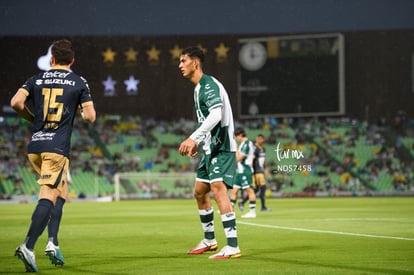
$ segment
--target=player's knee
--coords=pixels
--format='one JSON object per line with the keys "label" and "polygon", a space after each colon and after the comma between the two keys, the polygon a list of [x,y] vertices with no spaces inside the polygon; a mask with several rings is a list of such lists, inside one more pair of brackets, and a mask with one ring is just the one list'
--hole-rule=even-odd
{"label": "player's knee", "polygon": [[227,189],[224,184],[212,184],[211,186],[211,190],[214,198],[216,201],[223,197],[228,197],[227,193]]}
{"label": "player's knee", "polygon": [[218,183],[215,182],[211,184],[211,190],[213,194],[215,194],[219,193],[221,188],[222,188],[222,185]]}
{"label": "player's knee", "polygon": [[196,200],[199,201],[205,200],[206,194],[205,192],[198,190],[194,190],[193,195]]}

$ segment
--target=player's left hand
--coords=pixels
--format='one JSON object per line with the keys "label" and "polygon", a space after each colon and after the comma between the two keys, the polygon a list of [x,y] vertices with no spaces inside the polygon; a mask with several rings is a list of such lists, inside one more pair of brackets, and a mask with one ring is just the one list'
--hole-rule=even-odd
{"label": "player's left hand", "polygon": [[187,138],[186,140],[182,142],[179,148],[179,152],[182,156],[186,155],[189,157],[193,157],[197,155],[197,149],[198,147],[195,141],[190,138]]}

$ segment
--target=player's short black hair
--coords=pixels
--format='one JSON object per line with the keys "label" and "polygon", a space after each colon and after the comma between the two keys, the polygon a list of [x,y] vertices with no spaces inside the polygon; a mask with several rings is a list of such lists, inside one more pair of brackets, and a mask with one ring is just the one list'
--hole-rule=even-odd
{"label": "player's short black hair", "polygon": [[242,136],[242,137],[246,137],[246,132],[244,128],[240,127],[239,127],[235,129],[235,136],[243,135]]}
{"label": "player's short black hair", "polygon": [[55,59],[56,64],[61,65],[69,65],[72,61],[74,57],[74,52],[72,48],[72,44],[69,40],[65,39],[60,40],[56,41],[52,44],[52,47],[51,52]]}
{"label": "player's short black hair", "polygon": [[187,48],[182,51],[182,55],[187,55],[192,58],[198,58],[202,64],[204,61],[204,52],[198,47],[192,46]]}

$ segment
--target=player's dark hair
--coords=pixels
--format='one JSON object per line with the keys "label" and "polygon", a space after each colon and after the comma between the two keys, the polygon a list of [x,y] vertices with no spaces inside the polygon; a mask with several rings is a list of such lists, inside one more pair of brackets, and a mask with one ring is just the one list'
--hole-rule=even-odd
{"label": "player's dark hair", "polygon": [[258,134],[257,137],[265,138],[264,137],[264,135],[262,134]]}
{"label": "player's dark hair", "polygon": [[192,58],[198,58],[202,64],[204,61],[204,53],[200,48],[196,47],[188,47],[182,51],[182,55],[187,55]]}
{"label": "player's dark hair", "polygon": [[237,129],[236,127],[234,134],[235,132],[235,136],[243,135],[242,136],[242,137],[246,137],[246,133],[244,128],[240,127],[238,127]]}
{"label": "player's dark hair", "polygon": [[55,41],[52,45],[52,47],[51,52],[55,59],[55,63],[58,65],[69,65],[72,61],[74,57],[74,52],[72,48],[72,44],[69,40],[63,39],[61,40]]}

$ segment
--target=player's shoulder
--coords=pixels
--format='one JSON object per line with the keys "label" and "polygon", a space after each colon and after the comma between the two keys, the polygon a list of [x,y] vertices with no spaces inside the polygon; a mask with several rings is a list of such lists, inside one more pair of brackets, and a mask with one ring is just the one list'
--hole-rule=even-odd
{"label": "player's shoulder", "polygon": [[86,78],[82,77],[84,76],[79,75],[78,77],[86,84],[87,84],[87,82]]}
{"label": "player's shoulder", "polygon": [[201,77],[200,82],[204,83],[207,82],[213,81],[213,77],[212,76],[207,74],[203,74]]}
{"label": "player's shoulder", "polygon": [[78,83],[81,83],[83,86],[83,84],[87,86],[88,86],[88,82],[87,82],[86,78],[81,75],[78,74],[72,71],[71,74],[71,78],[75,80],[77,84]]}
{"label": "player's shoulder", "polygon": [[249,143],[247,139],[246,141],[242,141],[240,145],[241,148],[245,149],[249,147]]}
{"label": "player's shoulder", "polygon": [[43,72],[39,72],[39,73],[32,75],[26,79],[25,83],[21,87],[27,90],[28,90],[29,86],[37,85],[41,85],[43,82]]}
{"label": "player's shoulder", "polygon": [[200,83],[201,87],[205,89],[213,89],[217,87],[218,87],[219,81],[217,79],[210,75],[203,74],[202,79],[201,77]]}
{"label": "player's shoulder", "polygon": [[81,79],[85,81],[87,80],[84,78],[84,77],[77,73],[73,71],[70,71],[70,77],[75,78]]}
{"label": "player's shoulder", "polygon": [[39,72],[29,77],[28,79],[31,80],[41,79],[45,77],[44,76],[45,72]]}

